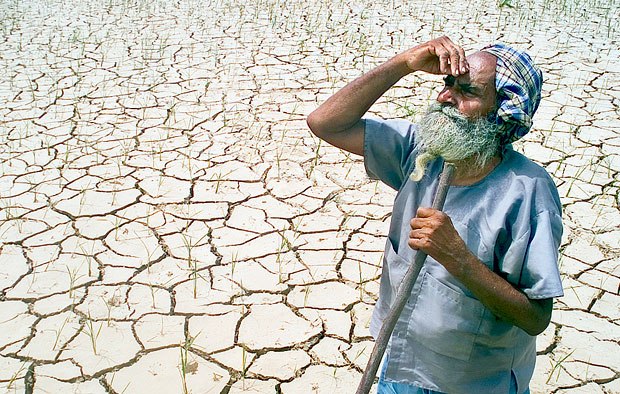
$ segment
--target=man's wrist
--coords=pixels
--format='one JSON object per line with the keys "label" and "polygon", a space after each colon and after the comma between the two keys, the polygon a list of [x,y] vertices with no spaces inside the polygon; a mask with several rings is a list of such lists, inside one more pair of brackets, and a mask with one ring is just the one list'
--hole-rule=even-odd
{"label": "man's wrist", "polygon": [[404,52],[399,54],[398,54],[391,58],[389,62],[393,62],[393,66],[396,73],[398,74],[399,78],[401,78],[415,71],[409,67],[406,54]]}
{"label": "man's wrist", "polygon": [[460,260],[456,267],[457,267],[456,272],[452,273],[454,277],[463,283],[468,282],[468,278],[474,277],[479,273],[481,269],[487,268],[485,264],[476,256],[471,252],[468,248],[464,258]]}

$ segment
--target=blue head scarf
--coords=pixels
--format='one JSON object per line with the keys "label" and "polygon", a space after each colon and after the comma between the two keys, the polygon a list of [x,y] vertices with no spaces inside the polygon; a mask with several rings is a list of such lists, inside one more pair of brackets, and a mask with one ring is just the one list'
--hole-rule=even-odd
{"label": "blue head scarf", "polygon": [[532,118],[540,102],[542,85],[542,73],[539,68],[535,66],[529,55],[505,45],[499,43],[485,47],[482,51],[494,55],[497,59],[495,81],[498,107],[495,122],[499,125],[502,145],[513,142],[526,135],[532,125]]}

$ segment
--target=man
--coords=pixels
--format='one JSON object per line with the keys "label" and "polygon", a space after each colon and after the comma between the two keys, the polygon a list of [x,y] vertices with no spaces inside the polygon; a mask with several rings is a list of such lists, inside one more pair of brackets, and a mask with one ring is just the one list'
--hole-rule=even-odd
{"label": "man", "polygon": [[[558,250],[562,232],[560,203],[555,185],[543,169],[512,149],[510,143],[525,134],[540,100],[542,77],[527,55],[500,44],[489,47],[466,57],[463,49],[445,36],[405,51],[347,85],[324,103],[308,117],[308,124],[313,133],[333,145],[364,157],[367,173],[399,191],[396,197],[385,251],[379,298],[371,322],[371,333],[376,336],[391,305],[406,270],[418,250],[424,251],[428,257],[391,337],[379,383],[379,393],[527,393],[535,362],[535,337],[549,325],[553,298],[563,295],[557,264]],[[445,75],[445,86],[418,126],[402,120],[361,119],[371,105],[402,77],[414,71]],[[456,163],[456,172],[442,212],[429,208],[444,160]]]}

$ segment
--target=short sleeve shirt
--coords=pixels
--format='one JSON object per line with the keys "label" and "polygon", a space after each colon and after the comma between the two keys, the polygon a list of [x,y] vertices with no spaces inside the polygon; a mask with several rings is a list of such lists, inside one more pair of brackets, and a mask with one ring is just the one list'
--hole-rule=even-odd
{"label": "short sleeve shirt", "polygon": [[[524,390],[532,376],[535,360],[535,339],[519,328],[499,320],[464,286],[429,255],[417,280],[409,300],[394,330],[389,347],[390,359],[386,371],[387,380],[408,383],[433,390],[452,393],[506,393],[510,384],[510,373],[514,374],[520,387]],[[562,296],[563,292],[557,263],[562,232],[561,205],[555,184],[544,169],[507,146],[497,167],[478,183],[468,186],[451,186],[443,209],[470,250],[489,268],[526,294],[531,299],[544,299]],[[415,215],[418,207],[430,207],[443,165],[441,158],[431,162],[420,182],[409,181],[419,149],[415,138],[416,126],[405,120],[389,120],[365,119],[364,161],[368,175],[383,182],[397,190],[384,257],[379,297],[371,321],[371,333],[376,337],[406,271],[416,253],[408,246],[409,222]]]}

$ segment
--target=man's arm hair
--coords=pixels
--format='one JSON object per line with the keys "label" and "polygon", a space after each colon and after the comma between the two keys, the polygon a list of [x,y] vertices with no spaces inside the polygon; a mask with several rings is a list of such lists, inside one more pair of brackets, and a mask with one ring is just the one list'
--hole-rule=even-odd
{"label": "man's arm hair", "polygon": [[307,117],[307,123],[310,129],[316,136],[337,147],[358,155],[364,155],[364,122],[360,119],[376,101],[392,86],[400,79],[409,72],[402,60],[395,57],[371,71],[363,75],[347,85],[331,97]]}

